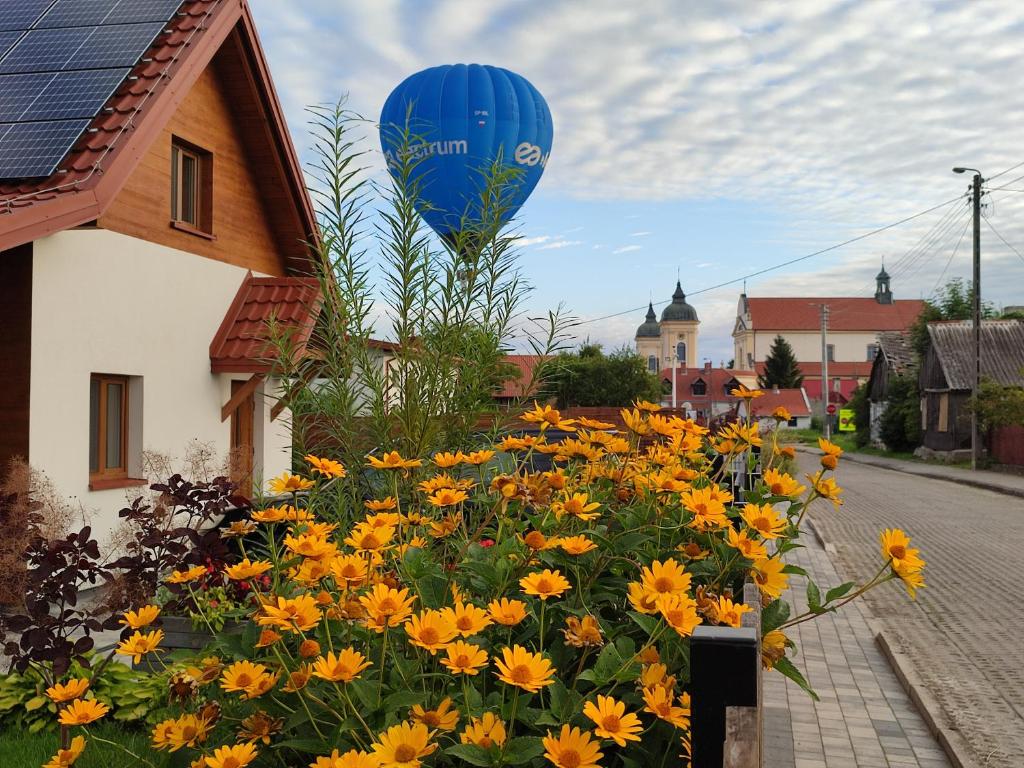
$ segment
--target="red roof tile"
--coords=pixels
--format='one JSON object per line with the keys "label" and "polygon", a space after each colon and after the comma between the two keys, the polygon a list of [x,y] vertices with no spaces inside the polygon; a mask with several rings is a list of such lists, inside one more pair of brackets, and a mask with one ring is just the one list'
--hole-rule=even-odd
{"label": "red roof tile", "polygon": [[815,298],[811,297],[783,298],[776,297],[752,298],[746,300],[750,312],[752,329],[756,331],[810,331],[819,330],[821,326],[820,304],[826,304],[829,308],[829,328],[833,331],[879,331],[906,330],[914,323],[924,307],[924,301],[915,299],[894,300],[892,304],[880,304],[873,298]]}
{"label": "red roof tile", "polygon": [[268,340],[268,321],[272,317],[284,328],[293,330],[292,343],[298,355],[303,354],[320,312],[322,295],[318,281],[313,278],[283,277],[253,277],[250,273],[240,288],[210,346],[211,370],[216,373],[234,372],[268,372],[272,366],[270,362],[277,354]]}
{"label": "red roof tile", "polygon": [[549,356],[524,354],[510,354],[503,357],[503,362],[515,367],[518,372],[518,376],[513,376],[502,382],[501,389],[493,396],[500,399],[518,399],[529,395],[526,389],[532,379],[534,370],[537,364],[549,358]]}
{"label": "red roof tile", "polygon": [[811,410],[803,388],[790,389],[764,390],[764,395],[752,400],[752,413],[754,417],[765,416],[770,416],[776,408],[783,407],[794,417],[811,416]]}

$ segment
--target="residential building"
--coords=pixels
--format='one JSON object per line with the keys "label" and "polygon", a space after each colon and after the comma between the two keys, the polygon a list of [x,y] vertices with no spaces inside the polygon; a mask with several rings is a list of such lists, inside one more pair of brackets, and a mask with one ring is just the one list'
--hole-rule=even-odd
{"label": "residential building", "polygon": [[925,306],[923,300],[893,299],[890,276],[883,268],[876,277],[876,290],[873,297],[750,297],[745,292],[740,295],[734,329],[734,365],[739,368],[752,369],[761,374],[772,343],[777,336],[784,338],[792,347],[804,378],[803,386],[812,400],[822,402],[822,307],[828,307],[828,321],[825,344],[828,363],[830,402],[845,402],[856,387],[867,380],[878,348],[877,334],[884,331],[907,331]]}
{"label": "residential building", "polygon": [[[757,389],[757,378],[754,372],[712,367],[710,363],[705,363],[704,367],[697,369],[668,368],[661,371],[662,389],[662,405],[681,408],[691,417],[706,423],[735,410],[737,398],[730,393],[741,385],[751,389]],[[673,379],[675,384],[676,405],[672,403]]]}
{"label": "residential building", "polygon": [[684,369],[696,369],[698,362],[698,339],[700,322],[694,307],[687,303],[681,285],[678,281],[670,303],[663,309],[659,320],[650,302],[644,323],[638,327],[635,337],[636,352],[646,361],[649,372],[655,373],[664,368],[675,366]]}
{"label": "residential building", "polygon": [[531,388],[531,383],[537,384],[534,380],[536,367],[541,363],[552,358],[552,356],[529,354],[506,354],[503,359],[510,375],[502,381],[494,396],[495,401],[506,407],[514,406],[527,398],[537,395],[536,387]]}
{"label": "residential building", "polygon": [[916,375],[916,366],[915,355],[910,343],[910,334],[902,331],[885,331],[878,334],[878,349],[872,364],[867,386],[867,393],[870,404],[870,439],[876,445],[882,446],[881,427],[881,420],[888,406],[890,385],[895,378]]}
{"label": "residential building", "polygon": [[[968,409],[975,376],[975,358],[973,326],[970,321],[933,322],[928,325],[929,347],[921,364],[920,375],[922,443],[925,448],[937,452],[969,451],[971,444],[971,417]],[[1024,386],[1024,320],[983,320],[981,328],[981,376],[1004,386]]]}
{"label": "residential building", "polygon": [[[737,406],[737,416],[742,419],[746,418],[749,409],[751,419],[760,423],[763,429],[810,428],[812,415],[811,404],[804,388],[776,388],[763,390],[764,394],[751,400],[741,400]],[[790,416],[788,420],[780,422],[774,416],[778,408],[784,408]]]}
{"label": "residential building", "polygon": [[[0,111],[0,399],[0,462],[19,455],[47,473],[61,495],[74,498],[93,515],[93,528],[101,538],[117,524],[117,510],[144,487],[143,452],[180,455],[196,441],[231,463],[233,476],[245,487],[290,468],[291,438],[287,413],[273,407],[282,385],[271,376],[264,320],[272,316],[293,333],[296,352],[302,354],[319,310],[319,287],[311,278],[309,242],[316,237],[315,215],[246,1],[242,0],[164,0],[86,4],[55,0],[24,21],[21,38],[0,57]],[[37,60],[23,42],[54,35],[75,43]]]}

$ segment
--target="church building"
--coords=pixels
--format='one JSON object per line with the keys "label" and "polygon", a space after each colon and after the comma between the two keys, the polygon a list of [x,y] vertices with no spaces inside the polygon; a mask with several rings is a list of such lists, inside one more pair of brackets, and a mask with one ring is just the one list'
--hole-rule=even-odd
{"label": "church building", "polygon": [[646,360],[649,372],[656,373],[663,369],[678,366],[684,368],[696,368],[698,359],[697,348],[700,322],[695,308],[688,303],[678,280],[671,302],[664,308],[659,321],[650,302],[645,321],[637,330],[635,340],[637,354]]}

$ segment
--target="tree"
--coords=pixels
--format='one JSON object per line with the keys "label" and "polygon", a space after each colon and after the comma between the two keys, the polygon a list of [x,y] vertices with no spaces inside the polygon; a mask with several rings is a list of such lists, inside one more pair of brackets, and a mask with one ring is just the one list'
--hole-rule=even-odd
{"label": "tree", "polygon": [[861,384],[852,393],[849,405],[854,412],[856,429],[854,437],[855,443],[858,447],[865,447],[870,441],[871,426],[870,421],[870,401],[868,395],[868,389],[866,384]]}
{"label": "tree", "polygon": [[[979,393],[977,411],[981,429],[985,430],[995,427],[1015,425],[1024,425],[1024,388],[1018,386],[1004,385],[990,379],[986,378],[982,380]],[[973,408],[973,402],[968,408]]]}
{"label": "tree", "polygon": [[907,452],[914,450],[920,443],[920,423],[921,419],[920,402],[916,376],[896,376],[889,382],[887,406],[880,420],[880,437],[889,451]]}
{"label": "tree", "polygon": [[773,341],[765,361],[764,373],[758,377],[759,386],[763,388],[773,388],[788,389],[801,387],[804,379],[794,353],[791,346],[781,335],[777,335]]}
{"label": "tree", "polygon": [[636,399],[660,400],[660,387],[657,376],[648,372],[645,361],[626,347],[606,356],[599,345],[587,343],[574,353],[565,353],[544,364],[542,379],[545,383],[545,391],[557,398],[559,407],[586,406],[612,406],[625,407]]}
{"label": "tree", "polygon": [[[973,315],[973,286],[970,282],[965,285],[961,278],[954,278],[946,283],[935,295],[932,299],[926,301],[924,308],[910,329],[912,347],[920,359],[924,357],[930,344],[927,328],[928,323],[940,321],[970,320]],[[982,318],[990,318],[995,316],[994,307],[989,303],[982,301]]]}

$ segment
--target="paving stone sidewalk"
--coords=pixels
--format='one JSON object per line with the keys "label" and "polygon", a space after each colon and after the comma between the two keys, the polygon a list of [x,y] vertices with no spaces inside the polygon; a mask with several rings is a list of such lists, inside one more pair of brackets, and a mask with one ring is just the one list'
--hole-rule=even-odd
{"label": "paving stone sidewalk", "polygon": [[[888,662],[876,644],[867,623],[865,608],[855,601],[836,612],[793,627],[788,633],[797,645],[796,663],[821,698],[817,703],[795,684],[774,671],[765,675],[765,768],[949,768],[949,761],[905,693]],[[842,582],[827,554],[808,530],[803,540],[806,546],[791,553],[789,561],[806,569],[823,590]],[[803,578],[792,575],[789,593],[793,615],[806,609]]]}

